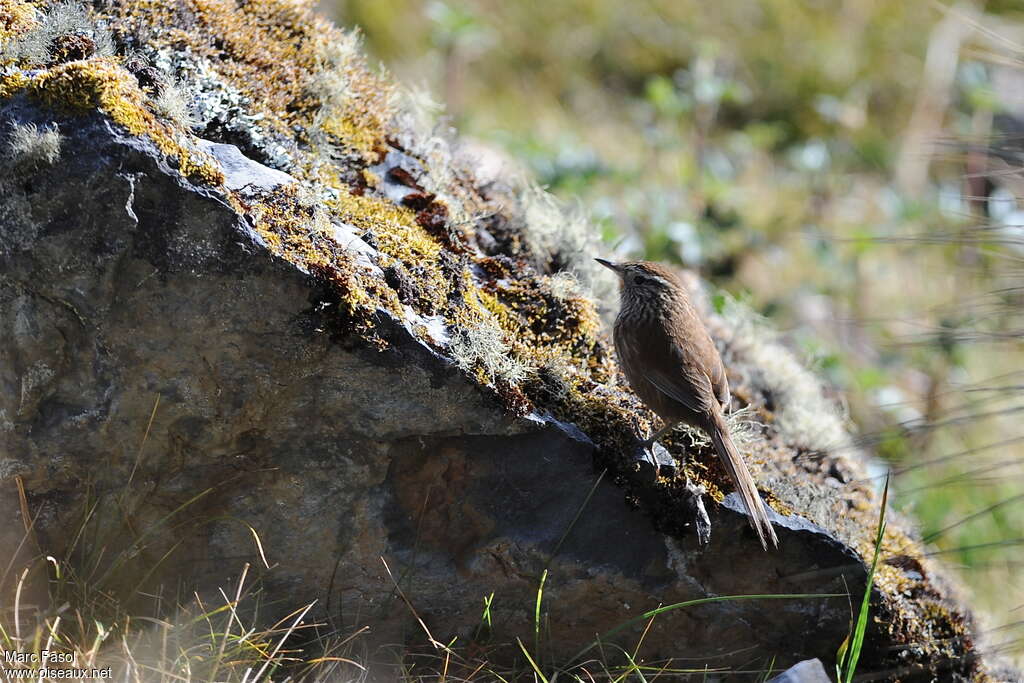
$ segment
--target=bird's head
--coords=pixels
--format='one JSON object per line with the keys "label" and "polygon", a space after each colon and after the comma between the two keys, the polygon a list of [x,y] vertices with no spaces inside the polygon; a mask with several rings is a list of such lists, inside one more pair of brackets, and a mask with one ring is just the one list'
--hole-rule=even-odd
{"label": "bird's head", "polygon": [[681,290],[681,285],[677,277],[665,266],[655,263],[644,261],[629,261],[617,263],[598,258],[597,262],[616,273],[620,279],[623,296],[638,296],[659,297],[670,296]]}

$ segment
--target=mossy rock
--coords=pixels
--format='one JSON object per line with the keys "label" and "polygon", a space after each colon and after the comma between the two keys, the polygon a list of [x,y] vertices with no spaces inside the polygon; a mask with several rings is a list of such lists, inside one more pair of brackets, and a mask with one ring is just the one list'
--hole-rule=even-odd
{"label": "mossy rock", "polygon": [[[316,598],[318,615],[340,630],[372,625],[371,643],[414,642],[420,637],[380,558],[437,639],[480,638],[481,599],[494,592],[491,643],[532,632],[537,585],[545,568],[546,653],[556,665],[605,630],[661,604],[722,595],[862,593],[879,500],[866,466],[816,382],[767,332],[740,313],[707,316],[728,364],[751,470],[778,515],[780,550],[764,553],[749,529],[708,446],[682,432],[666,443],[678,467],[655,470],[629,455],[654,421],[621,380],[600,313],[607,285],[590,259],[597,251],[585,221],[513,175],[490,172],[392,82],[368,69],[355,39],[295,2],[102,2],[69,30],[68,8],[8,0],[0,3],[0,123],[61,133],[58,159],[4,156],[0,221],[0,432],[3,436],[0,509],[7,520],[0,542],[21,549],[18,562],[31,565],[37,553],[93,562],[106,592],[179,582],[208,594],[229,584],[246,563],[257,568],[274,617]],[[898,671],[903,680],[978,678],[985,668],[972,643],[970,619],[904,522],[896,520],[886,535],[862,671]],[[686,657],[729,669],[774,657],[778,667],[814,656],[830,663],[850,624],[850,601],[845,597],[721,602],[661,615],[644,640],[647,659]],[[711,543],[701,545],[694,534],[694,490],[704,489],[712,525]],[[627,628],[617,638],[634,644],[638,634]],[[0,589],[10,598],[12,572]]]}

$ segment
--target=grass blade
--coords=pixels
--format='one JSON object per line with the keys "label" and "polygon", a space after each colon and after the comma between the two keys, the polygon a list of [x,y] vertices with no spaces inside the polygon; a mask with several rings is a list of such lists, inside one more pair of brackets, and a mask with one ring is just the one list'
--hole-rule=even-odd
{"label": "grass blade", "polygon": [[540,652],[539,644],[540,636],[540,626],[541,606],[542,602],[544,585],[548,574],[548,570],[544,569],[541,576],[537,592],[535,607],[534,639],[535,651]]}
{"label": "grass blade", "polygon": [[840,662],[841,671],[840,682],[852,683],[863,644],[868,621],[871,594],[875,572],[880,554],[886,525],[886,511],[889,487],[889,477],[887,476],[883,492],[876,537],[873,560],[867,577],[865,589],[855,628],[851,637],[844,641],[837,654],[837,658]]}
{"label": "grass blade", "polygon": [[536,674],[543,683],[548,683],[548,679],[543,674],[536,663],[518,637],[517,642],[521,650]]}
{"label": "grass blade", "polygon": [[750,600],[811,599],[843,597],[847,594],[837,593],[827,594],[771,594],[718,596],[698,599],[676,603],[651,610],[624,622],[613,628],[585,647],[567,661],[566,666],[571,665],[592,649],[599,646],[601,642],[610,638],[622,631],[639,622],[650,619],[660,614],[678,609],[712,603]]}

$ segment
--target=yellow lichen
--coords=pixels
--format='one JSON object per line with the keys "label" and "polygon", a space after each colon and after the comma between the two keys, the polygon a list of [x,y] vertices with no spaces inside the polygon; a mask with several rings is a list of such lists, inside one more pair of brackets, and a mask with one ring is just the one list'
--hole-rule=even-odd
{"label": "yellow lichen", "polygon": [[[310,140],[320,127],[333,143],[350,149],[370,159],[384,146],[388,125],[393,116],[392,85],[370,73],[359,50],[338,48],[353,43],[354,39],[314,13],[307,3],[302,4],[278,0],[261,0],[239,4],[220,0],[195,0],[184,5],[174,0],[112,1],[110,10],[121,30],[150,33],[151,47],[166,46],[212,60],[221,78],[250,99],[255,113],[263,116],[265,125],[290,138],[296,128],[306,131]],[[182,22],[195,26],[183,31]]]}
{"label": "yellow lichen", "polygon": [[363,168],[361,172],[363,179],[367,186],[375,188],[379,185],[381,180],[379,176],[367,168]]}
{"label": "yellow lichen", "polygon": [[491,314],[505,331],[514,333],[518,331],[518,325],[516,325],[507,307],[500,303],[497,297],[476,287],[467,290],[464,296],[465,303],[471,307],[481,307]]}
{"label": "yellow lichen", "polygon": [[22,35],[35,26],[35,8],[29,3],[18,0],[0,0],[0,44]]}
{"label": "yellow lichen", "polygon": [[[411,210],[380,197],[356,195],[344,188],[337,199],[326,204],[339,219],[361,231],[380,253],[415,273],[415,278],[418,292],[423,298],[423,313],[432,314],[445,306],[451,283],[440,267],[439,260],[442,249],[441,245],[424,229],[416,223],[415,215]],[[390,265],[386,260],[381,265]]]}
{"label": "yellow lichen", "polygon": [[29,81],[27,89],[30,94],[51,108],[77,112],[88,110],[102,109],[128,128],[131,133],[140,134],[145,131],[136,113],[144,97],[131,75],[123,69],[110,57],[61,64],[43,71]]}
{"label": "yellow lichen", "polygon": [[24,90],[28,84],[29,78],[19,71],[0,76],[0,98],[8,98],[12,96],[16,93]]}
{"label": "yellow lichen", "polygon": [[209,155],[185,146],[178,137],[182,134],[158,119],[146,106],[146,97],[134,77],[121,66],[115,58],[96,58],[61,64],[19,81],[20,88],[36,100],[53,109],[70,113],[101,111],[133,135],[149,138],[163,154],[177,162],[179,172],[194,181],[216,186],[224,183],[223,173]]}

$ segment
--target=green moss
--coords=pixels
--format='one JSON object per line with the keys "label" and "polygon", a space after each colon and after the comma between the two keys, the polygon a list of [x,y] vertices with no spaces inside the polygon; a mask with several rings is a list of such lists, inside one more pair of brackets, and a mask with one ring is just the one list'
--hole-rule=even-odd
{"label": "green moss", "polygon": [[[287,139],[293,137],[297,128],[311,135],[319,129],[331,142],[370,160],[385,146],[386,131],[393,116],[391,85],[369,72],[352,36],[341,31],[314,13],[311,4],[279,0],[258,0],[238,4],[204,0],[182,4],[173,0],[115,0],[109,4],[114,26],[127,35],[148,32],[149,48],[169,48],[177,52],[187,50],[196,57],[210,59],[225,82],[249,98],[256,114],[262,115],[264,124]],[[341,92],[327,93],[320,85],[326,72],[331,74]]]}

